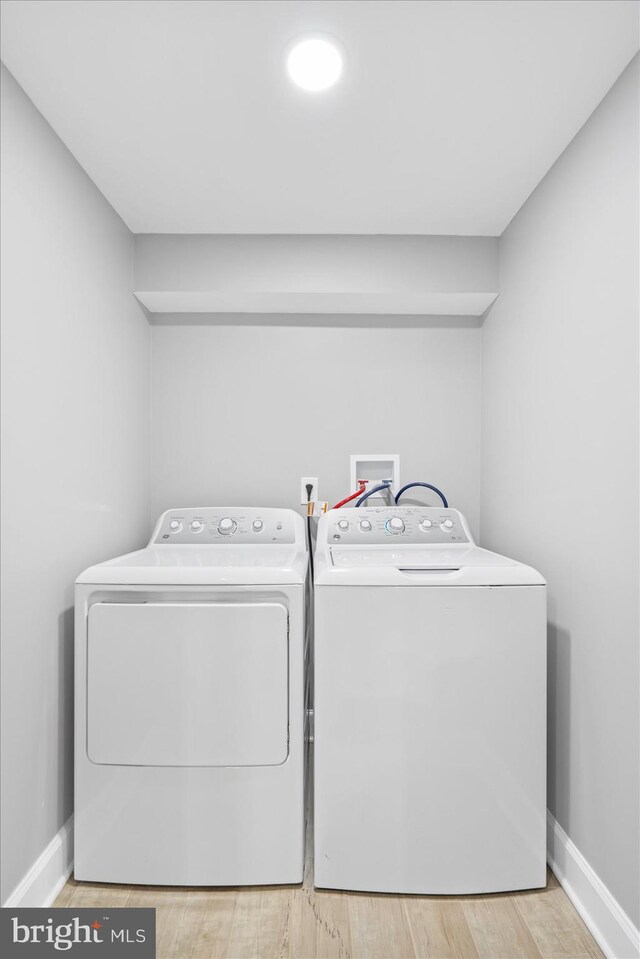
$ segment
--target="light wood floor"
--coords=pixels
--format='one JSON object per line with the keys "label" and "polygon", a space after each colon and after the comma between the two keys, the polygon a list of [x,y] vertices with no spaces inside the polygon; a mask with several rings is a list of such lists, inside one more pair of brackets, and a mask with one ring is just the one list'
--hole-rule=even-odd
{"label": "light wood floor", "polygon": [[399,896],[321,891],[312,888],[310,842],[303,886],[246,888],[180,888],[104,885],[69,880],[53,905],[61,907],[156,907],[157,959],[583,959],[604,957],[554,876],[549,871],[547,889],[503,895],[460,897]]}

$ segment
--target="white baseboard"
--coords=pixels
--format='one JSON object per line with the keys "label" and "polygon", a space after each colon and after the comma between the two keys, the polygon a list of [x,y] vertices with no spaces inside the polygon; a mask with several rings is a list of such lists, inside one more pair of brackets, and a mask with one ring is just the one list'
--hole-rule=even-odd
{"label": "white baseboard", "polygon": [[51,906],[72,872],[73,864],[73,814],[41,854],[3,904],[3,908],[10,907],[47,907]]}
{"label": "white baseboard", "polygon": [[640,955],[640,932],[599,877],[549,811],[547,811],[547,862],[554,873],[607,959],[637,959]]}

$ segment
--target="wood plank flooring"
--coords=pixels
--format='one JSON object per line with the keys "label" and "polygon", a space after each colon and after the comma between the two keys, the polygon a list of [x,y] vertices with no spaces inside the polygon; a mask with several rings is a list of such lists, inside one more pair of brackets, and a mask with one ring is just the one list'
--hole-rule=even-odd
{"label": "wood plank flooring", "polygon": [[248,888],[181,888],[103,885],[69,880],[53,905],[62,907],[151,906],[157,909],[157,959],[603,959],[602,954],[553,874],[548,871],[548,884],[545,890],[488,896],[442,897],[375,895],[314,890],[311,873],[311,852],[308,848],[306,874],[303,886]]}

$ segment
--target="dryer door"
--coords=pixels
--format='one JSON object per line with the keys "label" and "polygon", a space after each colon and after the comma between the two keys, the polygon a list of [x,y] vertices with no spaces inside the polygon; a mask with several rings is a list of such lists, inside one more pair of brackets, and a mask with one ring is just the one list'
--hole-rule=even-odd
{"label": "dryer door", "polygon": [[288,755],[288,614],[281,603],[149,603],[133,604],[99,603],[90,607],[88,621],[87,696],[87,748],[89,760],[100,764],[166,766],[249,766],[282,764]]}

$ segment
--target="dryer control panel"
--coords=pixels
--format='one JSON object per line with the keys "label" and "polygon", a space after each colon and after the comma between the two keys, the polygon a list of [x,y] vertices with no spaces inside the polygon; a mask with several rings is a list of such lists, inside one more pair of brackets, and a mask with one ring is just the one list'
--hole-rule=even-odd
{"label": "dryer control panel", "polygon": [[149,545],[176,544],[210,545],[241,544],[267,545],[292,543],[296,541],[295,521],[298,517],[293,511],[286,509],[243,507],[206,507],[167,510],[159,519]]}
{"label": "dryer control panel", "polygon": [[351,508],[333,510],[326,514],[326,534],[329,545],[389,545],[392,541],[400,545],[417,544],[421,545],[436,544],[465,544],[474,543],[463,515],[457,510],[449,508],[386,506]]}

